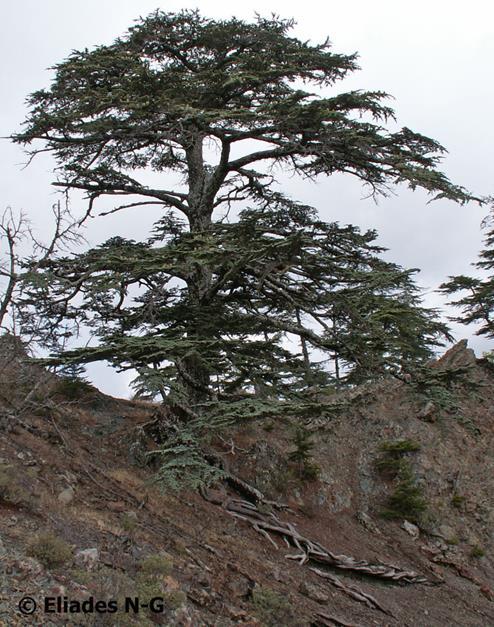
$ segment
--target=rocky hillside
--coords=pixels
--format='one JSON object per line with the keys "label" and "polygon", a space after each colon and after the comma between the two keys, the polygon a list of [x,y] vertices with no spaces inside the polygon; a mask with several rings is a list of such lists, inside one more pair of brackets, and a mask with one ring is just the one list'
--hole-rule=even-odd
{"label": "rocky hillside", "polygon": [[477,359],[462,342],[414,379],[392,380],[342,393],[333,392],[320,399],[324,417],[300,426],[284,418],[242,425],[214,439],[210,452],[226,469],[226,481],[204,492],[164,493],[152,481],[154,469],[143,464],[143,452],[153,447],[149,426],[167,422],[167,414],[153,404],[109,398],[88,385],[59,379],[28,363],[22,347],[4,340],[0,348],[0,519],[1,595],[0,624],[10,625],[227,625],[476,626],[494,625],[493,561],[494,497],[494,371],[489,361]]}

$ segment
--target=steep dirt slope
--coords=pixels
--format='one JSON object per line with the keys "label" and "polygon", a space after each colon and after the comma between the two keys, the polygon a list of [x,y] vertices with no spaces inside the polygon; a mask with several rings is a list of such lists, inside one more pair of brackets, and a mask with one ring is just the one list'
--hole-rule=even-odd
{"label": "steep dirt slope", "polygon": [[[26,364],[22,351],[0,364],[0,405],[3,429],[0,435],[1,619],[5,625],[225,625],[343,625],[494,626],[494,596],[490,588],[493,572],[494,476],[493,425],[494,377],[488,363],[476,360],[462,344],[430,368],[433,373],[465,368],[469,374],[453,387],[456,401],[447,412],[441,398],[420,396],[413,382],[387,382],[320,400],[327,417],[304,426],[313,432],[313,462],[319,466],[318,477],[306,481],[287,457],[293,449],[293,426],[283,419],[262,425],[248,424],[218,438],[213,447],[229,471],[261,490],[270,499],[288,506],[281,510],[262,502],[248,504],[248,495],[234,480],[207,493],[162,494],[151,482],[152,469],[136,466],[135,444],[142,425],[157,417],[166,422],[166,415],[151,404],[112,399],[87,386],[72,386]],[[427,509],[413,521],[383,519],[381,515],[402,480],[392,464],[398,459]],[[93,596],[93,602],[114,600],[121,610],[127,597],[144,601],[163,596],[164,612],[70,613]],[[26,594],[35,600],[39,608],[30,616],[20,614],[17,605]],[[61,612],[44,613],[43,597],[61,597]],[[324,567],[316,557],[322,549],[334,558],[333,567]],[[398,582],[374,575],[409,573]],[[409,450],[396,453],[396,444],[405,441]],[[327,580],[312,568],[330,575]],[[382,460],[393,460],[383,469]],[[311,554],[306,539],[316,552]]]}

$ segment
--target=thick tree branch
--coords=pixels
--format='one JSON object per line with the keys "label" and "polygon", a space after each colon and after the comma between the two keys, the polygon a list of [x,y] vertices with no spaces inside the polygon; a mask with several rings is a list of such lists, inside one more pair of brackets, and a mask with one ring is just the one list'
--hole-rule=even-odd
{"label": "thick tree branch", "polygon": [[179,199],[184,195],[166,190],[151,189],[135,185],[118,185],[104,184],[78,183],[74,181],[67,182],[55,182],[51,184],[65,189],[70,188],[85,190],[92,196],[117,195],[137,195],[159,199],[165,204],[169,205],[179,210],[188,217],[189,209],[187,205]]}

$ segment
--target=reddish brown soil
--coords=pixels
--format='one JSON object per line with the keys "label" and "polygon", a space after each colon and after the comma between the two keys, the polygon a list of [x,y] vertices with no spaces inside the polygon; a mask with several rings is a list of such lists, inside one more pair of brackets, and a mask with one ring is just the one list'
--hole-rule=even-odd
{"label": "reddish brown soil", "polygon": [[[224,509],[193,492],[164,494],[150,481],[154,471],[132,465],[128,451],[139,425],[149,420],[155,405],[109,398],[90,388],[71,401],[58,392],[56,379],[44,374],[51,401],[22,414],[22,425],[10,422],[0,434],[0,470],[7,468],[10,484],[1,488],[0,513],[2,608],[0,625],[146,624],[144,616],[133,623],[125,622],[130,617],[45,615],[39,610],[29,618],[21,615],[16,604],[27,593],[38,601],[47,594],[80,599],[104,594],[111,599],[113,577],[137,578],[140,560],[151,554],[165,553],[173,564],[172,572],[161,580],[163,592],[182,591],[184,601],[152,620],[169,625],[302,625],[477,626],[494,625],[494,596],[492,591],[494,506],[493,375],[486,363],[474,362],[471,373],[478,387],[458,387],[460,407],[454,414],[436,410],[421,420],[424,402],[410,392],[408,383],[388,383],[364,388],[352,404],[340,414],[312,424],[315,460],[320,468],[319,480],[301,481],[285,459],[292,448],[290,427],[283,418],[268,426],[252,424],[232,430],[215,443],[216,452],[223,457],[227,468],[264,491],[271,498],[288,503],[290,510],[276,515],[293,523],[300,532],[335,552],[374,562],[385,562],[416,571],[428,579],[426,584],[399,585],[333,571],[345,585],[354,586],[376,598],[387,613],[367,607],[311,572],[310,567],[284,557],[297,552],[273,535],[277,548],[245,522],[234,518]],[[402,528],[402,520],[387,521],[379,515],[397,480],[380,475],[375,466],[381,443],[408,438],[420,444],[419,452],[407,455],[429,506],[416,539]],[[57,568],[46,568],[27,555],[29,540],[47,529],[77,549],[98,548],[99,561],[88,575],[70,560]],[[8,413],[10,402],[18,403],[24,392],[11,382],[17,378],[24,386],[27,370],[12,362],[3,372],[0,406]],[[259,613],[251,592],[258,587],[276,592],[292,606],[279,616]],[[64,504],[58,497],[70,485],[74,491],[73,500]],[[39,369],[30,373],[34,379],[43,375]],[[320,400],[329,406],[335,399]]]}

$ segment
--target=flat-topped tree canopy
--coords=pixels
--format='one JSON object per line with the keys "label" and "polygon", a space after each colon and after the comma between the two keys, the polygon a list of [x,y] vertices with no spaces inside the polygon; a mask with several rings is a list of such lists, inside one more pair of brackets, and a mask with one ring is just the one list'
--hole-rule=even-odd
{"label": "flat-topped tree canopy", "polygon": [[[215,207],[241,199],[259,199],[272,180],[266,176],[266,166],[277,164],[309,177],[338,172],[352,173],[372,188],[374,194],[384,193],[393,183],[404,182],[413,187],[422,187],[439,196],[463,202],[470,196],[435,168],[444,149],[435,141],[406,129],[390,133],[382,126],[393,114],[383,92],[355,91],[328,96],[321,93],[357,68],[356,56],[333,53],[328,40],[318,46],[289,36],[294,21],[274,17],[248,23],[235,18],[217,21],[200,16],[199,12],[187,10],[174,14],[157,11],[139,22],[111,45],[72,53],[67,60],[55,66],[55,77],[50,88],[33,93],[29,99],[31,109],[24,131],[13,136],[14,141],[29,144],[42,139],[43,149],[55,153],[59,166],[57,185],[85,190],[92,201],[102,195],[139,195],[144,203],[153,202],[182,211],[195,229],[208,224]],[[139,170],[180,172],[186,182],[182,190],[149,187],[139,180]],[[208,164],[203,151],[207,139],[218,147],[217,160]]]}
{"label": "flat-topped tree canopy", "polygon": [[[158,11],[139,21],[111,45],[74,53],[57,67],[51,87],[30,95],[31,109],[23,131],[12,138],[34,151],[53,151],[58,163],[56,184],[65,190],[82,189],[89,198],[88,214],[99,197],[119,197],[113,212],[151,203],[163,206],[163,214],[146,240],[137,242],[117,237],[83,254],[58,257],[26,276],[26,308],[36,309],[49,336],[63,320],[89,326],[100,344],[75,350],[58,359],[79,362],[107,359],[117,367],[137,369],[142,387],[165,396],[178,387],[192,404],[258,390],[272,397],[285,397],[328,378],[328,371],[313,362],[319,350],[333,362],[332,376],[338,381],[356,382],[405,368],[427,357],[448,331],[432,311],[423,308],[410,270],[382,261],[375,233],[321,222],[312,208],[300,204],[274,189],[273,171],[277,166],[310,179],[339,172],[355,175],[378,196],[400,181],[461,203],[472,197],[436,169],[444,149],[435,141],[405,128],[393,133],[383,126],[393,115],[383,91],[334,93],[336,83],[357,68],[355,55],[334,54],[328,42],[317,45],[289,36],[294,22],[273,17],[248,23],[234,18],[220,21],[206,18],[194,10],[172,14]],[[156,188],[144,183],[146,172],[180,174],[182,184]],[[234,221],[225,219],[225,210],[238,201],[252,203]],[[287,349],[286,338],[298,342],[300,354]]]}

